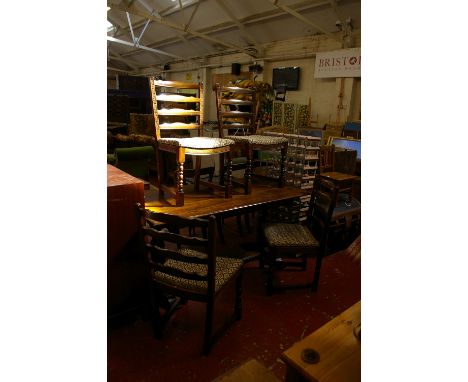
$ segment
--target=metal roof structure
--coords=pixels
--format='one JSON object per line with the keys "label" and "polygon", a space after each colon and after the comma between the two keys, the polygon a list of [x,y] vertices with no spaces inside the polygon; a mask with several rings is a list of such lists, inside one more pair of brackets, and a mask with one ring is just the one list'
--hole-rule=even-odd
{"label": "metal roof structure", "polygon": [[339,42],[346,48],[346,36],[360,34],[361,22],[361,0],[114,0],[108,0],[107,19],[112,26],[108,30],[107,39],[108,43],[107,66],[109,71],[124,72],[135,75],[160,72],[171,63],[190,62],[194,67],[201,66],[209,57],[237,53],[241,53],[253,60],[264,58],[264,46],[270,43],[304,36],[325,35]]}

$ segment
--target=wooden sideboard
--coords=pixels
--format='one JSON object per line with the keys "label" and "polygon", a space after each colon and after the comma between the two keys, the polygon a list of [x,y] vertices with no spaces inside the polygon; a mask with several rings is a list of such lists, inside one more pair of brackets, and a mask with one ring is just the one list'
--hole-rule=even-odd
{"label": "wooden sideboard", "polygon": [[142,258],[138,255],[137,242],[138,224],[135,207],[136,203],[144,204],[144,182],[130,175],[111,165],[107,165],[107,263],[108,315],[111,316],[128,309],[133,305],[137,304],[137,300],[141,299],[145,283],[145,269]]}

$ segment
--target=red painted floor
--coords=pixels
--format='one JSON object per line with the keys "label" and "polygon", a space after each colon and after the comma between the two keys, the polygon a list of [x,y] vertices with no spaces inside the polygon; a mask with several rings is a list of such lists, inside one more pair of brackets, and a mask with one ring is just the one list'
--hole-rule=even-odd
{"label": "red painted floor", "polygon": [[[207,357],[202,356],[202,346],[204,311],[204,304],[190,302],[175,313],[162,340],[153,339],[150,321],[139,320],[108,330],[108,380],[113,382],[126,381],[204,381],[210,381],[219,375],[251,358],[255,358],[276,374],[283,381],[286,367],[279,358],[280,354],[297,341],[306,336],[349,307],[360,299],[360,266],[341,252],[337,252],[326,257],[323,262],[318,293],[312,293],[308,290],[293,290],[266,296],[264,284],[265,278],[264,271],[258,268],[258,262],[248,263],[244,272],[243,295],[243,316],[241,321],[234,323],[212,348],[211,354]],[[225,251],[237,251],[241,243],[251,241],[254,235],[239,236],[232,221],[226,225],[226,240]],[[312,278],[314,260],[310,259],[307,272],[283,272],[281,278],[286,283],[300,281],[304,277]],[[230,314],[227,310],[232,308],[232,296],[220,296],[217,316],[223,318]]]}

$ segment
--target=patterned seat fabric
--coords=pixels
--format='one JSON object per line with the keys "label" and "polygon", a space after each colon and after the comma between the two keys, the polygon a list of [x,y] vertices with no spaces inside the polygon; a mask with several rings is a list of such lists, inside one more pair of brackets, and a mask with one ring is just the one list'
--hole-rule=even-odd
{"label": "patterned seat fabric", "polygon": [[283,137],[277,137],[258,135],[247,135],[243,136],[229,136],[225,138],[231,139],[238,142],[248,142],[252,144],[268,145],[285,143],[288,142],[288,139]]}
{"label": "patterned seat fabric", "polygon": [[200,149],[211,149],[225,147],[231,145],[235,143],[233,140],[229,139],[218,138],[204,137],[192,137],[188,138],[161,138],[159,142],[173,145],[187,148]]}
{"label": "patterned seat fabric", "polygon": [[128,131],[129,135],[136,134],[153,137],[154,133],[154,116],[150,114],[142,114],[130,113],[130,122],[128,127]]}
{"label": "patterned seat fabric", "polygon": [[296,247],[313,246],[318,247],[319,243],[317,240],[305,226],[298,224],[276,223],[274,224],[268,225],[264,228],[264,232],[267,242],[270,247]]}
{"label": "patterned seat fabric", "polygon": [[[158,282],[180,289],[184,289],[191,292],[200,293],[207,293],[207,281],[190,280],[170,275],[157,271],[153,273],[153,279]],[[225,285],[243,266],[243,261],[239,259],[216,257],[216,267],[215,290],[216,292]],[[202,275],[206,275],[207,271],[207,265],[201,264],[186,263],[169,259],[164,264],[165,266],[181,270],[188,273],[196,273]],[[192,250],[181,250],[181,252],[193,256],[202,257],[206,257],[206,254]]]}

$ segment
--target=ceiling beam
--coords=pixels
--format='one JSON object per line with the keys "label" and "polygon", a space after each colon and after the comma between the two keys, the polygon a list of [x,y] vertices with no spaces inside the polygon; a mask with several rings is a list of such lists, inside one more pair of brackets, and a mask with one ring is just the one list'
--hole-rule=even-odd
{"label": "ceiling beam", "polygon": [[343,27],[344,25],[344,21],[340,16],[338,10],[337,1],[335,0],[330,0],[330,4],[338,20],[341,24]]}
{"label": "ceiling beam", "polygon": [[123,62],[127,65],[133,70],[138,70],[139,68],[139,63],[138,63],[135,61],[125,58],[124,58],[119,54],[115,52],[113,52],[107,56],[111,59],[114,60]]}
{"label": "ceiling beam", "polygon": [[128,46],[135,47],[135,46],[141,49],[149,51],[158,54],[160,54],[168,56],[179,59],[186,60],[186,58],[167,52],[161,50],[148,47],[123,40],[117,39],[113,37],[109,36],[106,37],[108,41],[117,43]]}
{"label": "ceiling beam", "polygon": [[293,16],[310,26],[320,31],[324,34],[336,41],[340,42],[341,44],[341,39],[338,38],[330,32],[325,29],[319,25],[309,20],[291,8],[285,5],[281,5],[277,4],[277,1],[273,0],[269,0],[270,2],[278,8],[283,10]]}
{"label": "ceiling beam", "polygon": [[191,15],[189,18],[189,19],[185,25],[185,31],[189,27],[194,17],[198,10],[199,6],[201,2],[197,2]]}
{"label": "ceiling beam", "polygon": [[[180,10],[180,9],[181,8],[174,4],[166,8],[160,12],[160,16],[163,17],[167,16]],[[182,4],[182,9],[184,9],[194,5],[198,5],[197,6],[205,0],[193,0],[191,1],[184,1],[186,2]]]}
{"label": "ceiling beam", "polygon": [[250,56],[255,57],[252,53],[242,47],[219,39],[209,36],[206,34],[189,29],[174,23],[168,21],[160,17],[153,16],[146,12],[137,10],[133,8],[131,9],[125,6],[119,5],[114,5],[110,4],[111,8],[120,10],[124,12],[128,12],[141,17],[151,19],[157,23],[172,29],[190,34],[203,39],[234,49],[241,51]]}
{"label": "ceiling beam", "polygon": [[128,73],[131,71],[121,69],[108,66],[107,65],[107,69],[110,70],[121,72]]}
{"label": "ceiling beam", "polygon": [[[159,16],[160,12],[156,9],[147,3],[146,0],[137,0],[139,3],[143,5],[148,12],[150,12],[150,15],[155,15]],[[185,37],[183,33],[177,31],[178,36],[179,34],[179,39],[184,43],[190,44],[192,48],[194,47],[192,43],[187,39]],[[181,10],[183,10],[183,8],[181,0],[179,0],[179,5]],[[145,29],[148,24],[151,20],[152,19],[148,19],[145,25]],[[198,65],[199,64],[197,61],[193,61]],[[143,35],[144,30],[143,30],[140,37]],[[197,3],[197,9],[199,3]],[[140,39],[138,39],[138,44],[140,40]]]}
{"label": "ceiling beam", "polygon": [[217,0],[218,5],[219,5],[230,18],[236,25],[247,40],[250,44],[255,45],[256,48],[259,53],[260,56],[263,55],[263,47],[261,47],[261,45],[250,32],[247,31],[244,24],[235,17],[235,16],[227,6],[224,2],[224,0]]}
{"label": "ceiling beam", "polygon": [[[179,8],[175,9],[172,5],[169,9],[173,12],[167,12],[167,13],[164,11],[160,12],[156,10],[149,5],[145,2],[141,0],[138,1],[150,12],[152,10],[157,13],[155,14],[160,17],[164,17],[177,11]],[[186,8],[190,6],[195,5],[194,9],[186,25],[186,29],[189,26],[198,9],[199,5],[203,2],[200,0],[195,2],[189,3],[191,4],[185,3],[182,8]],[[141,21],[133,24],[134,29],[137,29],[145,24],[145,20]],[[125,31],[126,27],[122,25],[122,34],[123,34],[127,33]],[[116,37],[118,36],[113,36]]]}
{"label": "ceiling beam", "polygon": [[[262,21],[272,19],[283,16],[286,12],[278,8],[276,8],[269,11],[262,12],[252,15],[251,15],[239,20],[241,22],[245,25],[248,24],[253,24]],[[330,6],[329,0],[305,0],[291,5],[291,8],[295,10],[299,10],[303,11],[323,6]],[[233,22],[229,21],[198,30],[203,33],[209,33],[222,32],[234,28],[235,26]],[[177,37],[172,37],[152,44],[148,44],[146,46],[158,48],[176,43],[180,39]],[[124,56],[130,56],[138,53],[138,50],[134,50],[122,54]],[[187,36],[188,39],[193,39],[195,36]]]}
{"label": "ceiling beam", "polygon": [[109,15],[109,12],[107,15],[107,19],[110,23],[114,25],[115,28],[121,28],[125,26],[122,25]]}

